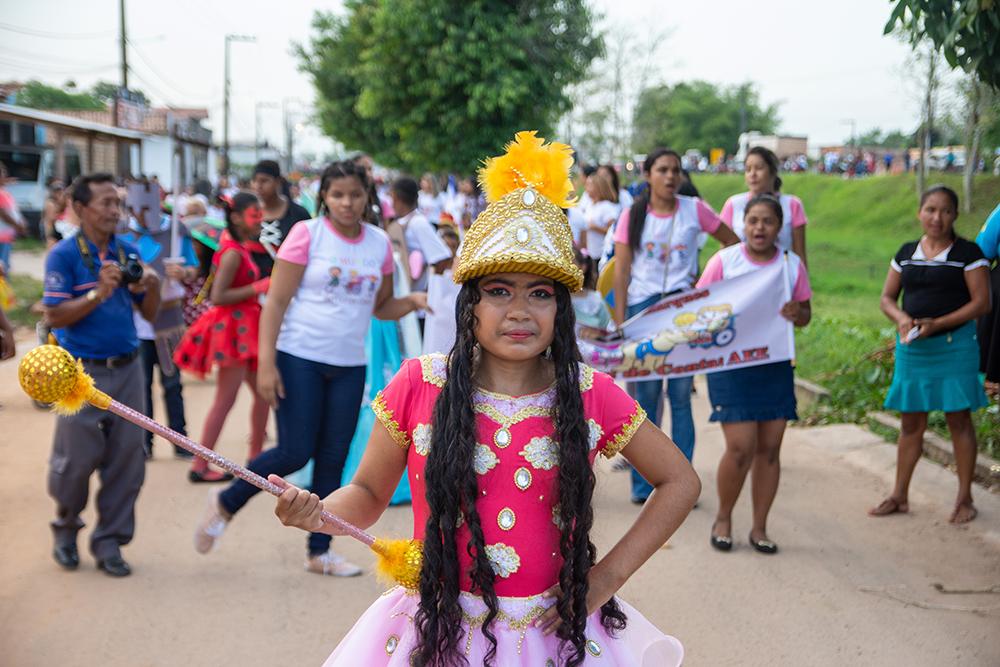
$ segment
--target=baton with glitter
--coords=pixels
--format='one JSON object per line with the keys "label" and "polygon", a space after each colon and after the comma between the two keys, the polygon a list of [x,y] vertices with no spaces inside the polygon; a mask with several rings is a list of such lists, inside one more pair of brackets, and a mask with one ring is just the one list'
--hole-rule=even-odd
{"label": "baton with glitter", "polygon": [[[23,357],[18,370],[19,381],[23,390],[34,400],[53,404],[53,411],[63,415],[75,414],[87,403],[97,408],[108,411],[161,437],[262,490],[278,496],[285,490],[261,476],[172,430],[114,399],[94,386],[93,380],[84,370],[82,364],[63,348],[50,344],[36,347]],[[378,574],[387,580],[414,590],[418,586],[422,559],[422,544],[416,540],[391,540],[379,538],[324,510],[322,514],[323,521],[342,530],[348,535],[368,546],[378,557],[376,567]]]}

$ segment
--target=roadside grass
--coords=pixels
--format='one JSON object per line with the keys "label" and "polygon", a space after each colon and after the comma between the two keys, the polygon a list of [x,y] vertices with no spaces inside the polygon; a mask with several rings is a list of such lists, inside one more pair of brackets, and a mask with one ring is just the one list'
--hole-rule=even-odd
{"label": "roadside grass", "polygon": [[[803,202],[809,221],[807,236],[809,272],[814,292],[812,324],[796,333],[797,373],[831,390],[831,401],[802,411],[804,423],[854,422],[865,423],[867,414],[880,410],[892,376],[894,328],[879,310],[879,297],[890,260],[903,242],[918,238],[922,232],[916,219],[917,199],[913,176],[882,176],[851,180],[815,174],[790,174],[784,177],[783,191],[798,196]],[[976,180],[972,213],[960,215],[956,225],[960,235],[973,240],[987,217],[1000,201],[1000,178],[980,175]],[[727,197],[745,190],[742,174],[698,175],[693,180],[704,198],[719,212]],[[980,450],[1000,459],[1000,411],[995,404],[974,414]],[[942,182],[961,193],[961,174],[933,174],[928,183]],[[930,416],[930,425],[942,435],[947,435],[943,413],[935,413]],[[718,247],[712,239],[701,256],[704,263]]]}
{"label": "roadside grass", "polygon": [[15,306],[6,312],[8,318],[14,326],[25,326],[33,329],[40,317],[31,311],[31,306],[42,299],[43,283],[28,276],[15,274],[15,275],[5,277],[9,285],[13,288],[17,301]]}
{"label": "roadside grass", "polygon": [[46,244],[42,240],[32,237],[24,237],[17,239],[14,243],[14,249],[18,251],[23,251],[37,253],[44,252],[46,248]]}

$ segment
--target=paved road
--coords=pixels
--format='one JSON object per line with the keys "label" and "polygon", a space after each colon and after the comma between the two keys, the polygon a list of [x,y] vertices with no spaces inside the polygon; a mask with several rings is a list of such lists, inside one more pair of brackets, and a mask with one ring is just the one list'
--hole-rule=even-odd
{"label": "paved road", "polygon": [[37,280],[44,280],[44,264],[45,256],[43,252],[13,251],[11,259],[11,272],[14,274],[20,274],[27,275]]}
{"label": "paved road", "polygon": [[[742,498],[735,517],[737,547],[728,555],[711,550],[707,540],[715,507],[714,470],[723,442],[718,427],[708,424],[706,402],[697,401],[698,442],[695,464],[705,486],[700,505],[673,539],[624,588],[621,594],[655,623],[685,643],[689,665],[920,665],[1000,665],[1000,595],[943,595],[934,589],[935,582],[954,589],[982,589],[1000,585],[1000,498],[979,490],[980,519],[966,528],[946,523],[955,487],[952,473],[925,462],[918,469],[909,515],[874,521],[864,511],[885,492],[893,470],[894,449],[856,426],[791,429],[784,445],[782,486],[773,513],[771,533],[783,550],[775,558],[757,554],[745,545],[749,524],[748,498]],[[139,502],[137,539],[124,553],[134,567],[133,577],[115,581],[96,571],[87,553],[78,572],[62,572],[49,557],[51,502],[44,489],[53,418],[35,409],[17,390],[13,362],[0,365],[0,453],[5,464],[0,526],[0,664],[22,667],[61,665],[128,666],[319,665],[381,589],[371,575],[348,580],[326,579],[303,572],[304,535],[277,524],[269,498],[259,497],[232,523],[219,548],[207,557],[194,553],[190,537],[205,500],[205,489],[188,484],[183,463],[168,458],[168,445],[160,442]],[[626,529],[636,510],[628,503],[627,476],[602,465],[596,499],[595,541],[603,551]],[[223,454],[244,459],[249,400],[242,395],[219,444]],[[211,398],[212,385],[190,380],[186,388],[190,423],[200,424]],[[391,509],[374,529],[377,534],[406,535],[411,521],[408,507]],[[358,563],[372,563],[364,547],[338,539],[340,549]]]}

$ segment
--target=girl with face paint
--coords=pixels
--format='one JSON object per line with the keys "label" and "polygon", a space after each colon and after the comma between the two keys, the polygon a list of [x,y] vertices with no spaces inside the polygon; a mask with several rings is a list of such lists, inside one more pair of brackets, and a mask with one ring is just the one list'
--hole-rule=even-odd
{"label": "girl with face paint", "polygon": [[[213,307],[200,316],[189,328],[174,354],[174,361],[179,367],[200,377],[207,375],[214,365],[218,367],[215,398],[205,421],[200,443],[213,450],[227,416],[235,402],[241,384],[246,383],[253,394],[248,460],[261,452],[270,406],[257,394],[256,385],[258,326],[261,309],[258,298],[268,290],[270,278],[260,278],[260,271],[244,244],[257,236],[264,216],[255,194],[239,191],[226,205],[227,230],[221,236],[219,248],[212,261],[214,271],[210,296]],[[190,482],[224,482],[232,478],[231,474],[209,470],[206,461],[195,458],[189,473]]]}

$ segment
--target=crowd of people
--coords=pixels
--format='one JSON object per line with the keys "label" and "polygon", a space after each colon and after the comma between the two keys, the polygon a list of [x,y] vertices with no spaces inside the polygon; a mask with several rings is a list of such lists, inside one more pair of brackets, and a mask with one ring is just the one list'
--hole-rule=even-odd
{"label": "crowd of people", "polygon": [[[433,660],[455,649],[458,635],[443,619],[461,619],[460,591],[477,590],[494,619],[507,597],[538,596],[555,581],[564,591],[592,569],[601,604],[577,597],[557,608],[543,603],[537,615],[582,657],[586,651],[626,651],[606,629],[623,619],[606,559],[631,573],[677,528],[698,497],[691,376],[630,382],[626,392],[577,362],[576,339],[605,335],[668,296],[787,262],[788,299],[774,316],[802,328],[812,319],[805,206],[782,187],[779,158],[765,148],[751,148],[744,164],[746,191],[729,197],[718,214],[701,197],[678,152],[659,147],[646,154],[642,180],[626,189],[613,166],[580,167],[575,184],[551,191],[514,169],[520,183],[500,193],[475,177],[376,179],[370,156],[331,164],[316,178],[289,183],[275,161],[260,161],[247,182],[162,198],[163,209],[150,215],[129,205],[129,189],[104,173],[81,176],[68,187],[53,182],[42,220],[49,242],[44,291],[45,331],[81,361],[99,389],[152,417],[156,372],[169,428],[186,435],[182,372],[215,379],[215,397],[201,426],[200,443],[213,450],[242,387],[252,395],[246,460],[251,471],[288,487],[277,508],[283,522],[308,530],[305,570],[322,575],[357,576],[363,570],[330,548],[334,531],[317,517],[321,506],[366,527],[392,502],[413,502],[416,537],[424,539],[424,567],[418,599],[384,599],[373,607],[330,659],[372,651],[365,623],[385,628],[392,604],[423,620],[410,648]],[[923,233],[892,258],[882,297],[882,310],[898,329],[895,373],[885,406],[902,413],[896,486],[870,513],[873,517],[907,512],[910,479],[921,454],[928,411],[945,411],[955,450],[959,489],[950,521],[962,524],[976,518],[971,489],[977,447],[970,413],[988,404],[984,387],[995,394],[1000,376],[1000,325],[995,324],[999,291],[1000,205],[974,242],[957,237],[958,196],[945,186],[926,190],[916,213]],[[77,539],[91,475],[99,470],[102,481],[89,548],[103,572],[119,578],[132,572],[120,549],[133,538],[135,505],[154,446],[152,433],[88,406],[74,416],[58,416],[47,485],[56,505],[53,557],[66,570],[80,566]],[[716,475],[718,506],[708,542],[720,552],[734,550],[732,513],[749,474],[753,509],[748,544],[762,554],[779,552],[766,527],[780,480],[780,450],[787,422],[797,419],[793,363],[783,361],[708,374],[711,421],[720,423],[726,444]],[[588,473],[597,453],[620,459],[631,474],[631,502],[653,506],[638,516],[628,557],[615,550],[596,565],[588,554],[593,475]],[[258,489],[195,458],[187,474],[190,483],[218,483],[193,533],[195,549],[208,554]],[[452,345],[433,351],[420,339],[435,311],[427,290],[443,277],[460,285],[442,314],[453,324]],[[630,610],[629,637],[676,663],[678,645]],[[522,492],[533,485],[546,491],[549,535],[533,542],[512,532],[515,524],[541,525]],[[0,315],[0,358],[14,355],[11,325]],[[497,637],[476,635],[476,655],[497,653]],[[18,228],[0,200],[0,235]],[[703,263],[701,252],[709,235],[723,247]],[[273,447],[265,448],[272,408],[277,422]],[[562,558],[535,567],[548,549]],[[657,428],[669,418],[669,439]]]}

